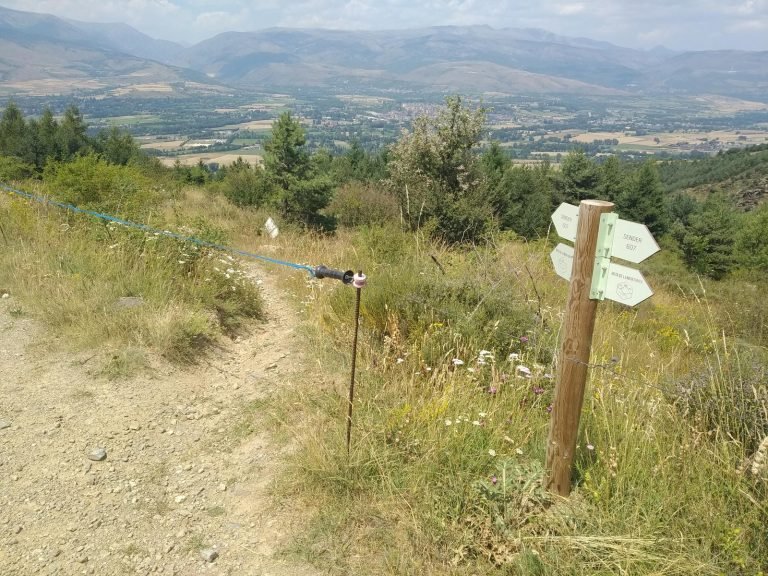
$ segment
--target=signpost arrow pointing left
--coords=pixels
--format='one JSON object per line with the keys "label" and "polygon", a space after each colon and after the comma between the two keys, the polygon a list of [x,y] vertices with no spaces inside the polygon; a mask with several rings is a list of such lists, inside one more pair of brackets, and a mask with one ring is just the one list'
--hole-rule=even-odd
{"label": "signpost arrow pointing left", "polygon": [[577,228],[579,207],[566,203],[561,203],[560,205],[551,216],[552,221],[559,236],[570,241],[575,242]]}
{"label": "signpost arrow pointing left", "polygon": [[574,248],[560,242],[553,250],[550,255],[556,274],[566,280],[570,280],[572,272],[574,253]]}

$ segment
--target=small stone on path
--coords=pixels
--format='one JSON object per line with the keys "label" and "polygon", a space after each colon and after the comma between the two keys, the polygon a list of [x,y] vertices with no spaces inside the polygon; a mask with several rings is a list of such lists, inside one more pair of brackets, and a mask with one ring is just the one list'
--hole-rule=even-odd
{"label": "small stone on path", "polygon": [[4,420],[0,420],[0,430],[8,428],[11,426],[10,422]]}
{"label": "small stone on path", "polygon": [[97,447],[88,454],[88,458],[93,461],[102,461],[106,459],[107,455],[106,449],[102,447]]}
{"label": "small stone on path", "polygon": [[205,549],[200,552],[201,558],[206,562],[210,563],[214,561],[218,558],[218,552],[213,549]]}

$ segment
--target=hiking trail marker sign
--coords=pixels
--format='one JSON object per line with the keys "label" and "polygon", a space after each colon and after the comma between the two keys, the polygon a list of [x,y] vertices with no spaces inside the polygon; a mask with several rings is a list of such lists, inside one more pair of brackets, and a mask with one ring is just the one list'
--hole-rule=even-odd
{"label": "hiking trail marker sign", "polygon": [[[613,256],[633,263],[641,262],[661,250],[646,225],[617,218],[614,213],[603,213],[601,217],[590,296],[592,299],[602,300],[606,298],[630,306],[635,306],[654,294],[640,271],[611,262]],[[560,237],[575,242],[577,230],[579,207],[563,202],[552,215],[552,220]],[[570,282],[574,255],[574,248],[560,242],[550,254],[555,271],[561,277]]]}
{"label": "hiking trail marker sign", "polygon": [[636,305],[650,297],[653,293],[640,271],[612,262],[613,257],[638,264],[660,249],[645,225],[619,219],[613,211],[614,203],[597,200],[582,200],[579,207],[565,203],[561,204],[552,215],[552,221],[559,236],[574,243],[574,247],[560,242],[550,254],[556,274],[570,282],[561,333],[561,343],[557,369],[557,377],[547,447],[545,488],[561,496],[568,496],[571,489],[571,470],[576,450],[578,429],[591,354],[591,347],[598,303],[606,298],[630,306]]}

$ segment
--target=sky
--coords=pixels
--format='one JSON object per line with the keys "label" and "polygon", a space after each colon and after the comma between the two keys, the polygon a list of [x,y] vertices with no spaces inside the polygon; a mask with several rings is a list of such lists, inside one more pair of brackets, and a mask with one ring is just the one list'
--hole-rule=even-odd
{"label": "sky", "polygon": [[768,50],[768,0],[410,0],[31,0],[0,0],[0,5],[8,8],[52,14],[62,17],[91,22],[124,22],[151,36],[190,45],[225,31],[252,31],[276,26],[357,30],[401,29],[445,25],[489,25],[495,28],[540,28],[560,35],[585,37],[634,48],[650,48],[661,46],[677,50],[741,49],[746,50]]}

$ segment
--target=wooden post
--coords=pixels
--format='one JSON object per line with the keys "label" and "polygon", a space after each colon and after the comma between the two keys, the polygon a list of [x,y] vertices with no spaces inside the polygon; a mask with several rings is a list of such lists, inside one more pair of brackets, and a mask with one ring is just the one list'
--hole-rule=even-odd
{"label": "wooden post", "polygon": [[601,214],[613,211],[614,203],[598,200],[583,200],[580,204],[571,278],[565,313],[562,340],[547,449],[545,486],[549,490],[562,496],[568,496],[571,488],[571,471],[577,439],[580,415],[582,409],[585,386],[598,301],[589,299],[592,279]]}

